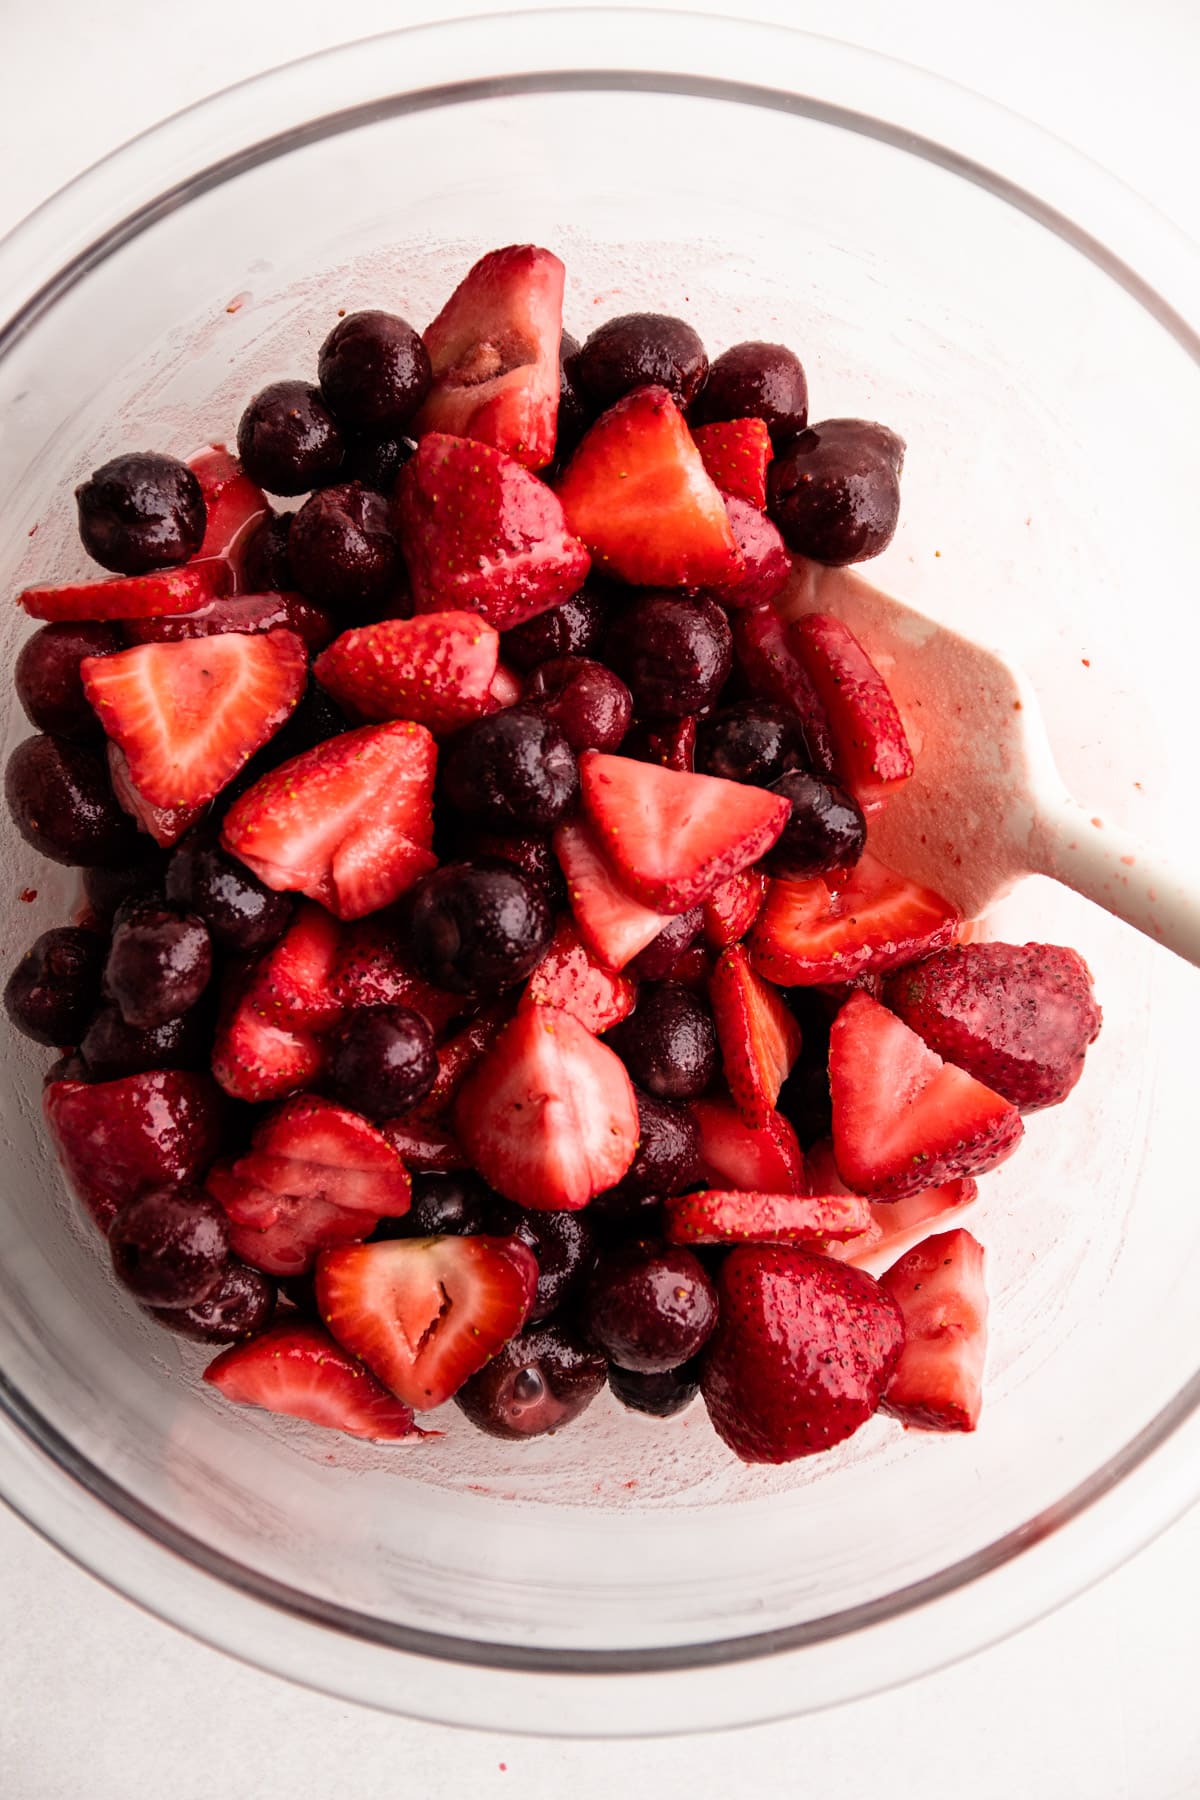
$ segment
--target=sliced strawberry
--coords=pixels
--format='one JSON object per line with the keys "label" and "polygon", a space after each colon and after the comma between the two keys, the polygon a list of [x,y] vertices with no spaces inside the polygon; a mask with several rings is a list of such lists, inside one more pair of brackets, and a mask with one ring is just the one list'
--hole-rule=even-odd
{"label": "sliced strawberry", "polygon": [[254,524],[271,510],[267,496],[245,473],[240,462],[223,445],[212,445],[191,458],[188,462],[200,485],[206,505],[206,531],[196,560],[219,557],[229,557],[238,543]]}
{"label": "sliced strawberry", "polygon": [[418,615],[460,608],[475,611],[498,630],[505,630],[562,603],[581,587],[591,562],[583,543],[570,533],[560,500],[545,484],[509,456],[464,437],[430,433],[401,472],[396,488],[395,517]]}
{"label": "sliced strawberry", "polygon": [[251,1150],[233,1166],[246,1179],[283,1197],[320,1201],[346,1209],[387,1217],[403,1216],[411,1202],[411,1182],[397,1152],[380,1131],[359,1114],[310,1094],[290,1099],[267,1115],[254,1130]]}
{"label": "sliced strawberry", "polygon": [[735,658],[748,686],[761,697],[788,707],[801,721],[809,766],[817,773],[832,775],[835,764],[832,733],[827,713],[810,674],[789,639],[785,625],[768,605],[756,609],[735,612],[730,621],[733,633]]}
{"label": "sliced strawberry", "polygon": [[573,917],[582,941],[604,967],[619,970],[659,935],[672,916],[643,906],[624,889],[602,853],[592,830],[579,819],[560,826],[553,837],[554,850],[565,876]]}
{"label": "sliced strawberry", "polygon": [[717,1186],[742,1190],[801,1195],[809,1191],[804,1157],[794,1129],[786,1118],[776,1111],[762,1129],[750,1128],[734,1108],[720,1101],[696,1100],[690,1106],[699,1128],[702,1178]]}
{"label": "sliced strawberry", "polygon": [[491,688],[497,669],[500,635],[477,614],[462,611],[430,613],[407,620],[395,619],[346,631],[314,663],[313,675],[349,715],[368,722],[410,718],[436,731],[452,731],[487,712],[493,704]]}
{"label": "sliced strawberry", "polygon": [[829,1061],[835,1157],[843,1179],[855,1193],[897,1199],[950,1179],[991,1169],[1013,1152],[1024,1130],[1016,1108],[969,1075],[942,1060],[896,1016],[863,993],[855,993],[841,1009],[831,1030]]}
{"label": "sliced strawberry", "polygon": [[[929,1223],[962,1211],[978,1197],[978,1185],[973,1177],[960,1177],[894,1201],[870,1202],[870,1222],[860,1235],[848,1241],[825,1245],[825,1253],[842,1260],[860,1263],[888,1251],[897,1253],[926,1232]],[[823,1139],[810,1147],[806,1159],[812,1191],[834,1194],[850,1194],[838,1172],[831,1140]]]}
{"label": "sliced strawberry", "polygon": [[224,1112],[220,1092],[206,1075],[169,1070],[141,1073],[106,1082],[52,1081],[42,1092],[43,1114],[64,1172],[98,1226],[106,1231],[119,1208],[157,1187],[197,1184],[219,1150]]}
{"label": "sliced strawberry", "polygon": [[248,991],[248,998],[267,1021],[292,1032],[322,1032],[338,1022],[345,1009],[331,983],[341,949],[341,934],[337,923],[324,909],[309,901],[298,905],[285,933],[255,966]]}
{"label": "sliced strawberry", "polygon": [[91,582],[29,587],[18,596],[18,602],[28,615],[38,620],[123,620],[192,612],[228,590],[231,577],[225,561],[216,559],[143,575]]}
{"label": "sliced strawberry", "polygon": [[880,1278],[880,1285],[896,1301],[905,1319],[905,1347],[886,1389],[882,1407],[906,1424],[942,1430],[974,1431],[980,1414],[987,1343],[988,1300],[984,1280],[984,1249],[971,1233],[961,1228],[929,1237],[909,1251]]}
{"label": "sliced strawberry", "polygon": [[550,251],[530,245],[515,245],[490,252],[474,265],[423,335],[433,370],[433,386],[413,426],[414,435],[446,431],[491,445],[533,470],[546,466],[554,455],[559,397],[564,265]]}
{"label": "sliced strawberry", "polygon": [[397,1151],[383,1134],[358,1115],[308,1094],[287,1102],[260,1122],[253,1135],[251,1150],[230,1164],[220,1164],[209,1172],[207,1187],[232,1220],[231,1240],[238,1255],[255,1266],[277,1275],[303,1272],[321,1248],[367,1238],[381,1217],[403,1216],[411,1203],[411,1182]]}
{"label": "sliced strawberry", "polygon": [[715,1429],[736,1455],[746,1462],[780,1463],[827,1450],[857,1431],[877,1409],[904,1346],[904,1324],[897,1302],[865,1272],[795,1247],[738,1245],[727,1254],[718,1276],[719,1323],[705,1351],[701,1390]]}
{"label": "sliced strawberry", "polygon": [[139,828],[150,836],[161,848],[171,848],[201,818],[206,810],[205,806],[157,807],[144,797],[133,783],[124,753],[116,743],[110,741],[107,746],[107,760],[114,793],[121,807],[137,821]]}
{"label": "sliced strawberry", "polygon": [[547,950],[526,985],[523,1003],[563,1008],[574,1016],[590,1033],[601,1034],[633,1011],[637,984],[628,977],[612,973],[592,957],[570,919],[561,919]]}
{"label": "sliced strawberry", "polygon": [[214,1035],[211,1069],[218,1084],[234,1098],[252,1103],[279,1099],[315,1084],[325,1071],[325,1051],[311,1032],[283,1027],[266,1016],[260,998],[241,981],[229,984]]}
{"label": "sliced strawberry", "polygon": [[756,870],[745,870],[728,879],[713,891],[704,903],[704,939],[712,948],[720,950],[740,941],[750,929],[762,908],[766,892],[766,878]]}
{"label": "sliced strawberry", "polygon": [[194,612],[123,622],[123,631],[128,643],[176,642],[192,638],[205,638],[234,632],[255,634],[279,630],[292,631],[311,653],[325,648],[337,631],[329,614],[294,593],[243,594],[218,597]]}
{"label": "sliced strawberry", "polygon": [[317,1294],[321,1315],[338,1341],[371,1368],[388,1389],[419,1410],[433,1409],[448,1399],[522,1327],[533,1301],[539,1272],[532,1252],[515,1237],[450,1236],[387,1241],[324,1253],[317,1266]]}
{"label": "sliced strawberry", "polygon": [[952,906],[932,891],[914,884],[867,853],[838,887],[831,886],[832,877],[797,881],[770,880],[764,906],[747,941],[752,965],[761,975],[781,986],[851,983],[867,973],[880,973],[924,957],[955,941],[962,920]]}
{"label": "sliced strawberry", "polygon": [[780,794],[711,776],[678,772],[616,756],[589,751],[579,760],[584,814],[621,883],[644,905],[673,913],[686,911],[699,904],[725,880],[756,861],[775,843],[790,814],[790,803]]}
{"label": "sliced strawberry", "polygon": [[621,745],[622,754],[670,769],[683,772],[693,772],[697,727],[696,716],[688,715],[674,720],[650,722],[636,727]]}
{"label": "sliced strawberry", "polygon": [[744,946],[734,945],[719,957],[710,980],[709,994],[728,1086],[740,1113],[750,1126],[760,1129],[768,1123],[780,1091],[800,1053],[802,1042],[800,1027],[776,990],[753,972]]}
{"label": "sliced strawberry", "polygon": [[377,1227],[378,1217],[360,1210],[341,1207],[325,1200],[295,1197],[260,1185],[238,1171],[240,1164],[217,1163],[208,1173],[206,1189],[228,1215],[230,1245],[240,1260],[275,1277],[307,1273],[321,1249],[362,1241]]}
{"label": "sliced strawberry", "polygon": [[297,1418],[362,1439],[388,1443],[415,1440],[432,1435],[415,1427],[411,1408],[398,1399],[319,1327],[309,1324],[282,1324],[220,1353],[204,1372],[204,1377],[230,1401]]}
{"label": "sliced strawberry", "polygon": [[736,545],[743,564],[743,572],[735,579],[711,586],[710,594],[728,610],[767,609],[787,585],[793,571],[792,558],[778,529],[767,516],[746,500],[725,492],[723,499]]}
{"label": "sliced strawberry", "polygon": [[229,809],[221,836],[224,847],[245,862],[265,885],[277,891],[299,891],[329,907],[339,918],[353,919],[387,906],[436,863],[430,850],[436,746],[426,728],[408,721],[363,727],[326,740],[267,774]]}
{"label": "sliced strawberry", "polygon": [[832,615],[810,613],[792,622],[786,630],[812,679],[829,718],[837,770],[863,806],[871,806],[911,777],[915,765],[901,717],[886,683],[849,627]]}
{"label": "sliced strawberry", "polygon": [[666,1199],[664,1203],[665,1235],[669,1241],[681,1244],[759,1243],[764,1244],[808,1243],[823,1248],[827,1241],[853,1239],[867,1227],[871,1218],[868,1202],[854,1195],[802,1195],[716,1190]]}
{"label": "sliced strawberry", "polygon": [[289,631],[272,631],[260,636],[231,633],[199,640],[141,645],[109,656],[84,658],[80,666],[84,690],[107,735],[121,748],[132,784],[151,806],[176,809],[203,806],[215,796],[288,718],[304,689],[308,664],[302,642]]}
{"label": "sliced strawberry", "polygon": [[889,978],[885,991],[888,1004],[941,1055],[987,1083],[1024,1112],[1060,1103],[1082,1076],[1086,1052],[1101,1028],[1101,1013],[1093,994],[1090,970],[1077,952],[1063,946],[986,942],[950,948]]}
{"label": "sliced strawberry", "polygon": [[451,1127],[443,1121],[428,1120],[412,1112],[383,1123],[381,1129],[409,1169],[416,1173],[453,1171],[468,1168],[469,1162]]}
{"label": "sliced strawberry", "polygon": [[341,934],[339,951],[330,980],[330,994],[343,1010],[401,1005],[422,1014],[436,1037],[467,1008],[469,1001],[429,984],[403,956],[398,928],[381,919],[364,919],[353,923]]}
{"label": "sliced strawberry", "polygon": [[535,1006],[520,1010],[460,1090],[454,1114],[457,1133],[474,1166],[497,1192],[522,1205],[540,1210],[576,1209],[623,1178],[633,1160],[639,1136],[637,1105],[630,1079],[616,1054],[593,1037],[567,1012]]}
{"label": "sliced strawberry", "polygon": [[692,435],[705,467],[715,484],[723,493],[742,500],[761,511],[767,506],[767,466],[773,455],[770,433],[764,421],[754,416],[705,425],[693,429]]}
{"label": "sliced strawberry", "polygon": [[557,485],[569,528],[585,543],[595,559],[598,571],[635,584],[654,586],[710,585],[736,580],[745,572],[726,509],[670,392],[661,386],[644,386],[624,396],[588,430]]}

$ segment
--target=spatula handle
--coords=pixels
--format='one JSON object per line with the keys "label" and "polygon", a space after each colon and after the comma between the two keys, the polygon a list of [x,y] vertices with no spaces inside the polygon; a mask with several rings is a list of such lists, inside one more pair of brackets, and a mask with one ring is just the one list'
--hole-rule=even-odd
{"label": "spatula handle", "polygon": [[1072,799],[1066,799],[1052,807],[1041,806],[1031,839],[1031,868],[1064,884],[1195,965],[1200,967],[1200,866],[1164,856],[1121,829],[1090,815]]}

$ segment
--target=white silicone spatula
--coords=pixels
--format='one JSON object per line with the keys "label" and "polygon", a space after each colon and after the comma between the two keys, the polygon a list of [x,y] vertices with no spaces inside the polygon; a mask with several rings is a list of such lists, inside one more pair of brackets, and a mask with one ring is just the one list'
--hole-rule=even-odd
{"label": "white silicone spatula", "polygon": [[1200,966],[1200,861],[1160,854],[1082,806],[1068,793],[1055,765],[1037,699],[1028,679],[998,654],[949,630],[869,585],[853,572],[802,562],[776,607],[785,618],[816,610],[838,615],[858,636],[885,678],[902,715],[914,754],[915,772],[870,822],[872,846],[884,861],[942,894],[968,917],[978,917],[1027,873],[1052,877],[1191,962]]}

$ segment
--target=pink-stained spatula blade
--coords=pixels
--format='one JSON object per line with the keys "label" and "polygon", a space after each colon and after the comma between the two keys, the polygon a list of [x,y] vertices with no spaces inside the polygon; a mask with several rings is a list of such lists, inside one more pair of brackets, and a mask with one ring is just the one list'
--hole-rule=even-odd
{"label": "pink-stained spatula blade", "polygon": [[899,707],[914,755],[915,773],[870,821],[872,847],[883,860],[943,894],[968,917],[978,917],[1025,875],[1040,874],[1054,878],[1200,967],[1200,860],[1173,852],[1166,856],[1092,813],[1069,794],[1056,768],[1036,694],[1027,678],[997,652],[961,636],[883,593],[849,570],[823,567],[798,558],[792,580],[774,605],[785,619],[818,610],[841,616],[867,648]]}

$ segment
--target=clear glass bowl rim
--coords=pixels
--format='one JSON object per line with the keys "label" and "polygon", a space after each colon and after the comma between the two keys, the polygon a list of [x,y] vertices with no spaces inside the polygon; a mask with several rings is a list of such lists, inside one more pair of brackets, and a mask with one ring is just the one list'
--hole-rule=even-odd
{"label": "clear glass bowl rim", "polygon": [[[836,1703],[944,1665],[1032,1621],[1110,1570],[1178,1516],[1200,1493],[1200,1371],[1122,1452],[1047,1510],[976,1555],[877,1602],[781,1631],[647,1651],[586,1652],[516,1647],[419,1632],[313,1599],[217,1553],[135,1499],[60,1436],[0,1373],[0,1494],[25,1520],[85,1568],[165,1619],[247,1660],[346,1698],[454,1723],[540,1731],[639,1734],[749,1722]],[[500,95],[622,88],[700,96],[791,112],[871,137],[974,183],[1044,225],[1118,284],[1200,365],[1200,250],[1145,201],[1068,146],[1014,114],[935,75],[829,38],[712,15],[612,8],[478,15],[385,34],[305,58],[218,93],[146,132],[76,178],[0,242],[0,356],[89,271],[165,214],[255,164],[386,115]],[[472,1683],[446,1691],[435,1671],[449,1662],[471,1665]]]}

